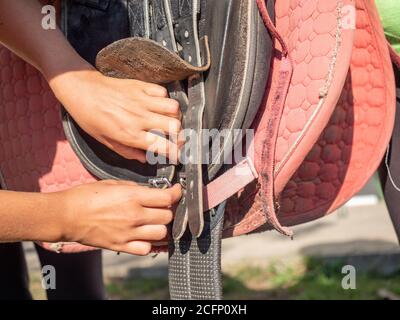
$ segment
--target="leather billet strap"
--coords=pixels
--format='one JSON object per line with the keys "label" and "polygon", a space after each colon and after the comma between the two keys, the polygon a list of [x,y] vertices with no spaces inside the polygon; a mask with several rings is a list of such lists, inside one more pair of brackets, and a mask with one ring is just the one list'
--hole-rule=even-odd
{"label": "leather billet strap", "polygon": [[[149,0],[132,0],[128,2],[128,10],[130,25],[131,36],[146,39],[150,39],[151,35],[155,34],[152,29],[152,26],[157,24],[155,20],[154,15],[150,16],[150,5]],[[149,180],[149,185],[156,188],[167,188],[171,186],[171,177],[175,176],[175,166],[171,165],[158,164],[157,167],[156,177]]]}
{"label": "leather billet strap", "polygon": [[[188,103],[186,112],[184,112],[183,129],[189,129],[194,133],[192,141],[192,151],[187,162],[184,167],[184,175],[185,185],[184,195],[176,211],[176,215],[172,231],[172,235],[174,239],[178,240],[183,236],[188,224],[193,237],[199,237],[202,231],[204,224],[203,211],[203,182],[202,163],[201,161],[203,152],[202,148],[201,131],[203,127],[203,116],[205,108],[205,92],[203,75],[199,73],[188,77],[187,85],[188,89]],[[179,48],[178,53],[182,59],[196,67],[201,67],[203,63],[200,41],[201,42],[198,28],[200,12],[200,0],[195,0],[191,1],[164,1],[164,11],[167,17],[168,26],[173,28],[170,32],[175,42],[174,48]]]}

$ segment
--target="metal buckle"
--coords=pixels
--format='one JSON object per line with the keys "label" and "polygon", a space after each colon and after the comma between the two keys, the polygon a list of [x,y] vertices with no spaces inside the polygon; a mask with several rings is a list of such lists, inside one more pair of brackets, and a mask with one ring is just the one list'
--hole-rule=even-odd
{"label": "metal buckle", "polygon": [[172,187],[172,183],[165,177],[159,177],[150,179],[149,180],[148,182],[151,187],[161,189],[167,188],[171,188]]}

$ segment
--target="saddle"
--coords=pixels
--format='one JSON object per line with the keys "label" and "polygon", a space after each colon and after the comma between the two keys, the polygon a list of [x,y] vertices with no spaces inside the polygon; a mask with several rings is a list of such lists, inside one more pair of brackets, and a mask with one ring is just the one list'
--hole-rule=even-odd
{"label": "saddle", "polygon": [[[62,30],[77,52],[108,76],[142,80],[166,85],[171,97],[179,101],[183,115],[183,127],[194,135],[187,162],[178,166],[170,164],[145,165],[124,159],[106,148],[85,133],[64,110],[59,116],[60,106],[39,73],[4,49],[0,49],[0,67],[2,71],[0,110],[0,165],[2,187],[10,190],[52,192],[97,179],[125,179],[153,187],[165,188],[178,181],[184,188],[184,195],[177,208],[168,243],[170,290],[172,299],[222,299],[221,278],[221,239],[273,229],[290,237],[294,236],[290,226],[314,220],[335,211],[362,188],[379,166],[392,134],[395,110],[395,87],[390,55],[373,0],[275,0],[70,0],[61,2]],[[61,252],[71,252],[89,249],[73,244],[43,244],[47,248]],[[228,132],[222,141],[195,134],[205,129]],[[245,151],[243,158],[227,165],[225,160],[236,146]],[[211,149],[216,150],[205,165],[201,156]],[[234,134],[238,129],[246,132],[245,136]]]}

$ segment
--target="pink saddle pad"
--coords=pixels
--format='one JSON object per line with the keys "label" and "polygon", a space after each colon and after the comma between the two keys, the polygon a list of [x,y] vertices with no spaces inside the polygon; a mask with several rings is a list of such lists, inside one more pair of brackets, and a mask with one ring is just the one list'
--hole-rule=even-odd
{"label": "pink saddle pad", "polygon": [[[307,222],[329,214],[345,203],[363,187],[377,169],[385,152],[392,133],[395,113],[395,83],[389,51],[374,1],[370,0],[342,1],[297,0],[291,1],[276,1],[276,28],[287,45],[294,69],[283,110],[275,146],[274,175],[274,197],[278,207],[277,219],[280,225],[289,226]],[[276,227],[275,217],[265,214],[259,181],[250,185],[228,202],[225,236],[232,236]],[[264,164],[259,161],[269,114],[265,113],[256,127],[256,167],[259,173]],[[273,64],[271,86],[279,82],[280,47],[277,43],[278,52]],[[266,109],[273,103],[273,96],[267,95]]]}

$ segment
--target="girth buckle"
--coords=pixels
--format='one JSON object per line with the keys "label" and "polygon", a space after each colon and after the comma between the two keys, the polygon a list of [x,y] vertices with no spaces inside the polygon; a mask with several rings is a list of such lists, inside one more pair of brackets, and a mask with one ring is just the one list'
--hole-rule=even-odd
{"label": "girth buckle", "polygon": [[159,177],[155,178],[152,178],[148,180],[149,185],[153,188],[163,189],[170,188],[172,187],[172,183],[170,182],[168,178],[164,177]]}

